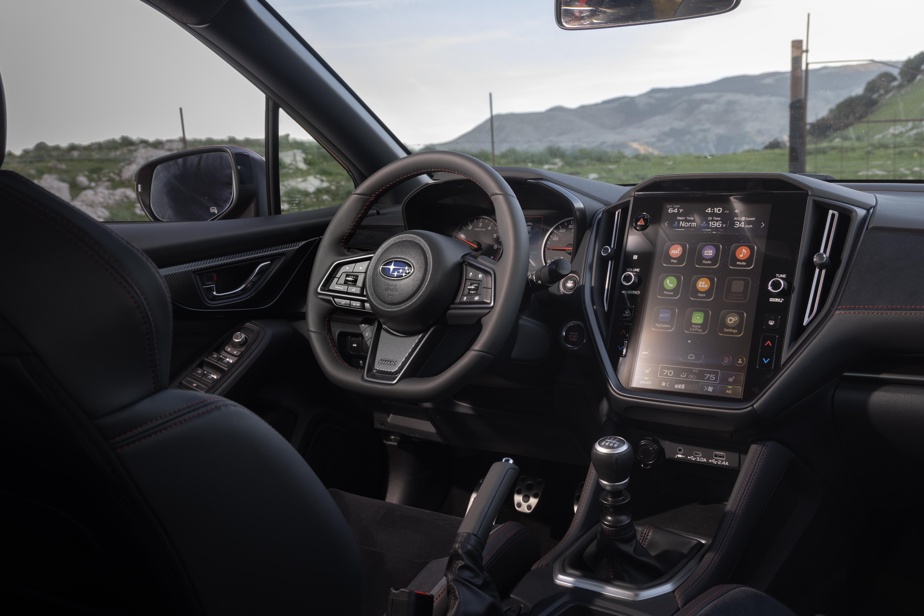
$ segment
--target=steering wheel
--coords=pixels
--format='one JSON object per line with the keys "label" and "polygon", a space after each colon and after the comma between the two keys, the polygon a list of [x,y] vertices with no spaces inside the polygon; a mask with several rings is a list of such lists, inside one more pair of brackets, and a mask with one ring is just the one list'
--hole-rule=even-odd
{"label": "steering wheel", "polygon": [[[338,386],[367,395],[413,401],[432,401],[448,397],[489,364],[500,351],[513,331],[524,290],[528,267],[528,235],[522,209],[508,184],[493,168],[470,156],[448,152],[424,152],[403,157],[378,170],[360,185],[338,210],[320,241],[314,261],[307,300],[307,326],[310,345],[323,372]],[[415,176],[444,172],[466,177],[483,190],[493,203],[504,256],[499,262],[474,255],[464,242],[428,231],[414,230],[401,232],[385,241],[375,252],[356,252],[347,247],[371,207],[390,189]],[[363,348],[369,347],[361,369],[346,362],[338,345],[335,313],[361,324]]]}

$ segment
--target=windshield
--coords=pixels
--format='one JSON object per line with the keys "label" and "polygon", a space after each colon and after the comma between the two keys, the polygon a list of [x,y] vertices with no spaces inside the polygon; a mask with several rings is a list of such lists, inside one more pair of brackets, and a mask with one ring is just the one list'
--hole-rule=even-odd
{"label": "windshield", "polygon": [[[285,0],[274,5],[411,150],[435,148],[465,151],[497,164],[538,167],[616,183],[634,183],[659,173],[792,170],[791,157],[802,158],[803,171],[848,179],[924,179],[924,79],[920,79],[924,45],[918,34],[924,11],[916,0],[879,3],[836,0],[745,0],[733,12],[711,18],[605,30],[561,31],[555,24],[552,0],[438,2],[419,0],[312,2]],[[791,122],[794,66],[809,73],[795,78],[807,95],[804,115]],[[806,145],[790,152],[791,134],[799,144],[799,123]]]}

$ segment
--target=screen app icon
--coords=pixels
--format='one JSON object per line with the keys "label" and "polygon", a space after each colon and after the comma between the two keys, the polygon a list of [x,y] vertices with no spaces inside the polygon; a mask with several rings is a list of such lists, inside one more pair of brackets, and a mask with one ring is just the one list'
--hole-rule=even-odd
{"label": "screen app icon", "polygon": [[690,298],[695,300],[706,301],[713,299],[715,293],[716,279],[714,276],[695,276],[692,280],[690,292]]}

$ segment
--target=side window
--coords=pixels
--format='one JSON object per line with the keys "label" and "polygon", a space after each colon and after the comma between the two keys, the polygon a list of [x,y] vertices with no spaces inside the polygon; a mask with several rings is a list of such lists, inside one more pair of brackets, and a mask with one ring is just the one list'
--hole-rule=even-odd
{"label": "side window", "polygon": [[[261,93],[215,54],[156,11],[142,3],[104,0],[98,10],[86,10],[86,4],[69,0],[15,0],[0,7],[0,60],[7,100],[8,152],[4,166],[29,178],[98,219],[106,221],[146,220],[133,191],[133,173],[146,161],[190,146],[231,142],[262,151],[264,98]],[[54,13],[55,20],[43,18]]]}
{"label": "side window", "polygon": [[279,147],[281,208],[282,214],[339,205],[351,194],[354,188],[354,182],[343,167],[307,133],[284,113],[280,111],[280,142]]}
{"label": "side window", "polygon": [[[264,155],[265,96],[218,56],[158,12],[140,2],[99,0],[100,11],[88,11],[83,3],[66,0],[11,0],[0,5],[0,63],[7,102],[8,136],[4,167],[22,174],[101,221],[129,221],[148,220],[137,201],[133,179],[135,171],[147,161],[182,150],[207,145],[237,145]],[[354,187],[346,171],[296,124],[285,117],[281,147],[282,207],[284,213],[340,204]],[[43,14],[56,14],[55,20],[43,19]]]}

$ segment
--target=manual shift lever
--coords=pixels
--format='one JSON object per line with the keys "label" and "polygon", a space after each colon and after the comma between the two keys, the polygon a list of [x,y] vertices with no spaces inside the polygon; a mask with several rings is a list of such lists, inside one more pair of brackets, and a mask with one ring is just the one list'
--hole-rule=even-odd
{"label": "manual shift lever", "polygon": [[627,488],[634,457],[632,446],[622,437],[608,436],[600,439],[595,443],[591,455],[591,460],[603,492],[600,498],[603,508],[601,516],[602,532],[607,531],[608,538],[625,539],[634,539],[635,531],[628,505],[630,498]]}
{"label": "manual shift lever", "polygon": [[623,437],[613,436],[608,436],[598,440],[594,445],[591,455],[591,460],[598,477],[598,481],[603,489],[607,491],[623,490],[628,485],[629,477],[633,462],[633,451],[631,446]]}
{"label": "manual shift lever", "polygon": [[[699,546],[696,541],[662,529],[651,529],[646,535],[646,545],[639,542],[628,505],[631,498],[627,489],[634,458],[632,446],[622,437],[608,436],[596,441],[591,454],[591,460],[603,492],[599,498],[603,507],[597,539],[584,554],[585,562],[598,574],[610,581],[641,585],[647,584],[664,576],[682,561],[696,551]],[[657,539],[652,540],[653,533],[657,533]]]}

